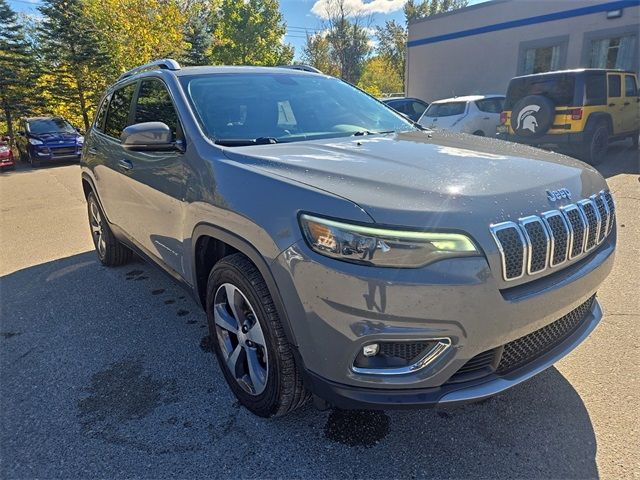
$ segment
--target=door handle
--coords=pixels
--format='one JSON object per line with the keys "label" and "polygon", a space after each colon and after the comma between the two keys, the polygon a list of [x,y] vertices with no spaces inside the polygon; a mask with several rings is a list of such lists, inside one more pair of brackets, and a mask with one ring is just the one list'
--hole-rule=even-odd
{"label": "door handle", "polygon": [[133,165],[131,161],[124,159],[123,159],[118,162],[118,166],[124,170],[128,171],[132,169],[133,169]]}

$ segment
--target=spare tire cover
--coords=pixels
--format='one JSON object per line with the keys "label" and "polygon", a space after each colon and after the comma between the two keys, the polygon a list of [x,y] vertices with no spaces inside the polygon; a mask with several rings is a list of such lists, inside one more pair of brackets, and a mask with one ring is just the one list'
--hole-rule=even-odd
{"label": "spare tire cover", "polygon": [[531,95],[523,98],[516,103],[513,108],[511,118],[511,125],[516,135],[527,137],[535,137],[540,136],[547,132],[552,125],[555,117],[555,105],[552,100],[544,96],[538,95]]}

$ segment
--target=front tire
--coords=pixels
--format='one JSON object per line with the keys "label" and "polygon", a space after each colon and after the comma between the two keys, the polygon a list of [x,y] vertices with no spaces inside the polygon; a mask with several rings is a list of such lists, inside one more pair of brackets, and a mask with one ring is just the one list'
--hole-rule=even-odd
{"label": "front tire", "polygon": [[281,416],[302,406],[309,400],[309,394],[302,384],[302,376],[294,360],[292,348],[288,342],[267,285],[255,265],[245,256],[238,253],[224,258],[215,265],[208,277],[206,307],[210,334],[215,353],[222,371],[229,386],[242,405],[255,414],[262,417]]}
{"label": "front tire", "polygon": [[101,262],[106,266],[113,267],[123,265],[129,262],[133,255],[132,251],[116,239],[112,232],[96,198],[94,193],[91,191],[87,197],[88,215],[92,238],[96,252]]}

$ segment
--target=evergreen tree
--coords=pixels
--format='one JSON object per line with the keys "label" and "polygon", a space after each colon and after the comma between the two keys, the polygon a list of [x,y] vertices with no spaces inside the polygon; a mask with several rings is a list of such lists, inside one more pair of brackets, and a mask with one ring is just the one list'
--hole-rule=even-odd
{"label": "evergreen tree", "polygon": [[183,56],[183,62],[187,65],[191,65],[195,66],[208,64],[213,37],[212,29],[210,24],[211,12],[204,8],[198,5],[192,9],[188,17],[185,27],[184,37],[186,42],[190,45]]}
{"label": "evergreen tree", "polygon": [[108,57],[103,53],[95,33],[84,15],[81,0],[45,0],[39,9],[43,17],[38,29],[39,41],[43,56],[46,61],[48,73],[54,76],[55,81],[48,83],[47,89],[50,96],[76,106],[84,124],[85,130],[89,128],[91,121],[90,115],[101,92],[108,81],[99,73],[107,63]]}
{"label": "evergreen tree", "polygon": [[30,114],[40,106],[40,98],[35,87],[35,83],[38,76],[37,62],[30,44],[25,37],[23,25],[18,21],[17,16],[5,0],[0,0],[0,108],[3,113],[3,120],[6,125],[7,132],[12,139],[14,135],[14,122],[21,116]]}

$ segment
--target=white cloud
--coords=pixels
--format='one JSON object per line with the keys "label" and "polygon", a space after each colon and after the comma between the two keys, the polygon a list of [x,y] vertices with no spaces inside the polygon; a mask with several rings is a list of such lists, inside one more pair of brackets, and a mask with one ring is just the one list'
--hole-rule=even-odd
{"label": "white cloud", "polygon": [[[399,10],[403,7],[407,0],[344,0],[345,11],[350,13],[351,16],[356,15],[367,15],[375,13],[390,13]],[[310,11],[317,16],[326,19],[329,11],[333,8],[334,0],[316,0]]]}

